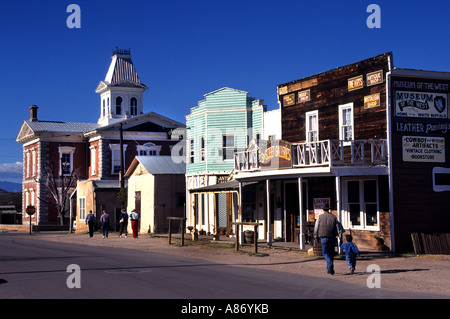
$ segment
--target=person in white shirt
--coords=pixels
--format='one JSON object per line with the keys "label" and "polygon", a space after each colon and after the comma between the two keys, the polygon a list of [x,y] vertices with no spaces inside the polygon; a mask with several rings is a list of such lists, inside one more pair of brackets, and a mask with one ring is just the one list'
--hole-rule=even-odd
{"label": "person in white shirt", "polygon": [[136,212],[135,209],[133,209],[131,214],[130,215],[131,226],[133,234],[133,238],[135,239],[138,238],[139,222],[139,216]]}

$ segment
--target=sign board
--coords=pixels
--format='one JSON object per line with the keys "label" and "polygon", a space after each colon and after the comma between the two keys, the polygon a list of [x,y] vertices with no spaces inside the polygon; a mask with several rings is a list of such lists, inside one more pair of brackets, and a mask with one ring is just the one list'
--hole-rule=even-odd
{"label": "sign board", "polygon": [[366,80],[367,86],[372,86],[378,84],[383,83],[383,70],[380,70],[366,74]]}
{"label": "sign board", "polygon": [[366,96],[364,96],[364,108],[366,109],[380,106],[381,105],[380,94],[381,93],[375,93],[377,94],[373,94]]}
{"label": "sign board", "polygon": [[298,103],[302,103],[305,102],[310,101],[311,97],[310,96],[310,89],[309,89],[302,91],[298,92]]}
{"label": "sign board", "polygon": [[326,208],[330,208],[330,198],[313,198],[313,202],[314,212],[315,219],[317,219],[320,215],[324,213],[324,209]]}
{"label": "sign board", "polygon": [[444,93],[421,92],[401,91],[394,91],[395,107],[395,115],[403,117],[427,118],[444,119],[448,119],[448,94]]}
{"label": "sign board", "polygon": [[402,145],[403,161],[408,162],[421,162],[444,163],[445,161],[445,137],[432,137],[410,136],[403,136]]}
{"label": "sign board", "polygon": [[287,95],[283,96],[283,106],[290,106],[295,104],[295,93],[294,93]]}
{"label": "sign board", "polygon": [[292,168],[292,148],[291,143],[281,140],[275,140],[273,141],[267,141],[267,143],[260,148],[260,165],[261,169],[277,169]]}
{"label": "sign board", "polygon": [[433,122],[419,121],[421,122],[396,121],[394,127],[394,131],[397,133],[410,133],[431,134],[450,134],[450,122]]}

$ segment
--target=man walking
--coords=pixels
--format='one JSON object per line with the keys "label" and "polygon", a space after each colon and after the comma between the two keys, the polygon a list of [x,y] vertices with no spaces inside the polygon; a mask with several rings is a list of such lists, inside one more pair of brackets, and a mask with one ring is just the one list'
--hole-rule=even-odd
{"label": "man walking", "polygon": [[86,221],[85,221],[88,226],[89,230],[89,236],[92,237],[93,237],[94,228],[95,220],[95,216],[92,212],[92,210],[90,210],[88,215],[86,217]]}
{"label": "man walking", "polygon": [[327,265],[327,272],[332,275],[335,273],[334,268],[334,257],[336,242],[336,237],[338,234],[338,222],[336,216],[331,213],[329,208],[325,208],[324,213],[320,215],[315,224],[314,231],[314,235],[317,242],[320,240],[322,248],[322,253],[326,261]]}
{"label": "man walking", "polygon": [[101,226],[102,230],[103,238],[108,238],[110,219],[109,213],[108,215],[106,212],[106,210],[103,210],[103,213],[101,217],[100,218]]}

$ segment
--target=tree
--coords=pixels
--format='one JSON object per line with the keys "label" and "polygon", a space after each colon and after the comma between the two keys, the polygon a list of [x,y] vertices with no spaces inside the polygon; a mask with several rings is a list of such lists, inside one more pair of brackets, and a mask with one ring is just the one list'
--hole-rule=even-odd
{"label": "tree", "polygon": [[50,162],[50,164],[45,166],[40,180],[35,180],[44,186],[45,186],[51,196],[49,200],[42,198],[38,196],[39,200],[43,202],[48,204],[52,204],[56,206],[60,220],[60,225],[64,225],[64,220],[65,214],[69,211],[70,207],[69,200],[70,202],[70,197],[74,191],[74,187],[78,178],[76,173],[74,169],[69,175],[60,174],[62,175],[56,175],[55,172],[53,162]]}

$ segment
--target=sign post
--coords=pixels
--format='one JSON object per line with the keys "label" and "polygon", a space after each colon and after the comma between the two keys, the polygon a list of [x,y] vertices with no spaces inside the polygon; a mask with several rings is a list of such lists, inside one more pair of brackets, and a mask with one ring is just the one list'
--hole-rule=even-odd
{"label": "sign post", "polygon": [[31,205],[29,205],[28,207],[27,205],[26,212],[29,216],[29,220],[30,226],[29,233],[31,236],[32,230],[32,215],[34,215],[36,210],[35,211],[35,207]]}

